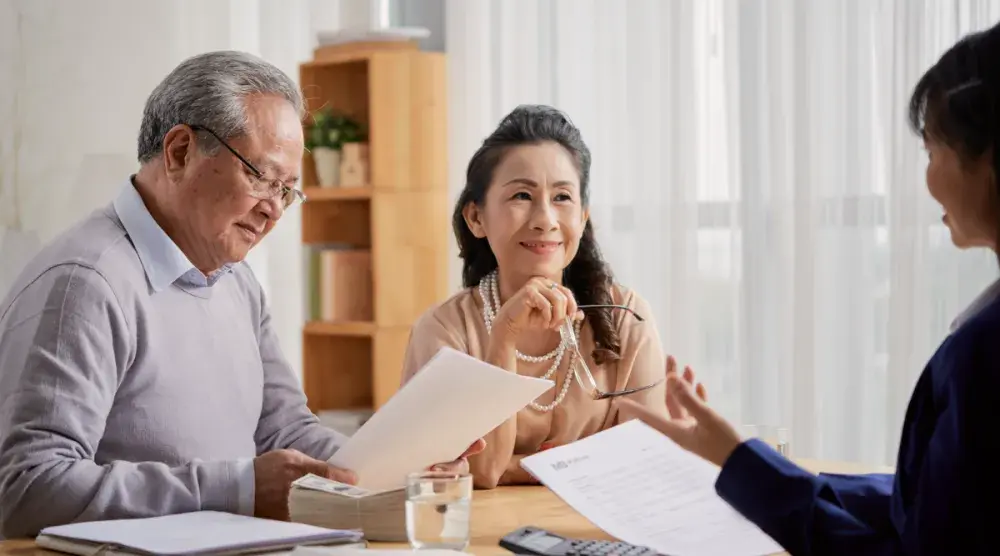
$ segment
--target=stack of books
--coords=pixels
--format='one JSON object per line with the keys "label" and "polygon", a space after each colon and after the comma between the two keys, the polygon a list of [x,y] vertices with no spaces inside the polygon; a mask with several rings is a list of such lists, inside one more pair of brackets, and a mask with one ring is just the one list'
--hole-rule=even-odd
{"label": "stack of books", "polygon": [[288,497],[291,522],[338,530],[357,530],[363,533],[365,540],[380,542],[407,542],[405,506],[407,491],[403,488],[375,492],[308,474],[293,483]]}

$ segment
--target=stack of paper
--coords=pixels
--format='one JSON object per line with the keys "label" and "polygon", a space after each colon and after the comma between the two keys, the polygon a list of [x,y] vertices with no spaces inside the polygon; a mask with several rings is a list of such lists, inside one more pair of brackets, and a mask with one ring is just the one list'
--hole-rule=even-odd
{"label": "stack of paper", "polygon": [[114,554],[140,554],[220,556],[256,552],[289,550],[299,545],[356,543],[362,540],[360,533],[355,531],[334,530],[213,511],[194,512],[149,518],[85,522],[45,528],[35,540],[39,547],[73,554],[90,555],[97,553]]}
{"label": "stack of paper", "polygon": [[545,451],[522,459],[521,465],[582,515],[609,534],[627,543],[649,547],[662,554],[712,556],[758,556],[779,553],[782,547],[720,499],[714,488],[718,468],[681,448],[668,438],[642,422],[633,420],[570,444]]}
{"label": "stack of paper", "polygon": [[309,474],[293,483],[289,497],[290,519],[295,522],[334,529],[356,529],[362,531],[367,540],[381,542],[407,542],[405,510],[406,492],[404,488],[375,492],[330,480]]}

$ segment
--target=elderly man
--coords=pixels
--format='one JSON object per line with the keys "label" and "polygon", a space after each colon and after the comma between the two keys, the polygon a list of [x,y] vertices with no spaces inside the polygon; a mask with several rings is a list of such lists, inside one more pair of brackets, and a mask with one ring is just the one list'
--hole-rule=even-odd
{"label": "elderly man", "polygon": [[[32,535],[47,526],[71,522],[213,510],[286,519],[289,483],[308,472],[351,483],[354,474],[326,464],[344,437],[318,424],[280,350],[263,291],[243,258],[302,194],[297,188],[303,151],[302,99],[296,85],[273,65],[241,52],[215,52],[185,60],[156,87],[146,103],[138,143],[139,171],[126,182],[117,198],[52,241],[24,270],[0,308],[0,532],[7,538]],[[481,440],[450,467],[466,467],[464,457],[482,449]]]}

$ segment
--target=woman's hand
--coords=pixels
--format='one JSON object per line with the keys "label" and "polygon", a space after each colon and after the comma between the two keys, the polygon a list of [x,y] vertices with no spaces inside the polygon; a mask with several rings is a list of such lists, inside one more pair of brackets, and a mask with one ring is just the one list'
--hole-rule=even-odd
{"label": "woman's hand", "polygon": [[526,329],[556,330],[568,320],[576,320],[582,318],[572,292],[563,286],[546,278],[534,277],[512,296],[499,310],[493,325],[494,332],[500,331],[506,338],[515,339]]}
{"label": "woman's hand", "polygon": [[660,413],[655,413],[631,400],[624,399],[619,403],[629,408],[630,413],[670,438],[680,446],[710,462],[722,466],[741,441],[740,436],[730,424],[707,405],[704,386],[695,383],[693,370],[685,368],[684,376],[679,375],[676,369],[676,363],[671,356],[667,363],[667,407],[670,418],[666,418]]}
{"label": "woman's hand", "polygon": [[436,464],[430,467],[429,471],[445,472],[449,473],[462,474],[469,472],[469,468],[468,457],[481,453],[486,448],[486,441],[482,437],[473,443],[464,453],[454,460],[450,462]]}
{"label": "woman's hand", "polygon": [[[671,395],[674,388],[672,388],[668,384],[665,403],[669,414],[672,419],[683,419],[690,418],[687,410],[679,404],[676,396]],[[702,383],[696,382],[694,371],[689,367],[686,366],[682,377],[684,381],[688,383],[700,400],[707,403],[707,393],[706,389]],[[667,378],[677,375],[677,366],[676,361],[672,356],[668,356],[666,364],[666,374]]]}

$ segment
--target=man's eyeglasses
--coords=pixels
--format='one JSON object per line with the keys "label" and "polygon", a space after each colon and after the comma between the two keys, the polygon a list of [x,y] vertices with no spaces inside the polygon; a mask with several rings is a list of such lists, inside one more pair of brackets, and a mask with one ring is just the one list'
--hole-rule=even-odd
{"label": "man's eyeglasses", "polygon": [[283,208],[287,208],[297,199],[305,203],[306,197],[302,191],[285,185],[281,180],[265,180],[263,173],[216,133],[207,127],[195,124],[187,124],[191,129],[197,131],[203,131],[209,133],[246,166],[255,179],[251,192],[252,197],[263,200],[270,200],[280,196]]}
{"label": "man's eyeglasses", "polygon": [[[576,336],[572,322],[567,322],[564,326],[563,332],[576,354],[579,365],[573,365],[574,377],[579,384],[587,390],[589,396],[595,400],[599,400],[629,395],[650,389],[665,381],[665,377],[650,384],[635,388],[606,392],[599,388],[584,358],[579,349],[579,340]],[[617,309],[624,310],[630,313],[640,322],[645,321],[643,317],[627,306],[617,305],[581,305],[577,307],[582,310],[605,309]],[[589,388],[580,377],[579,367],[583,368]]]}

